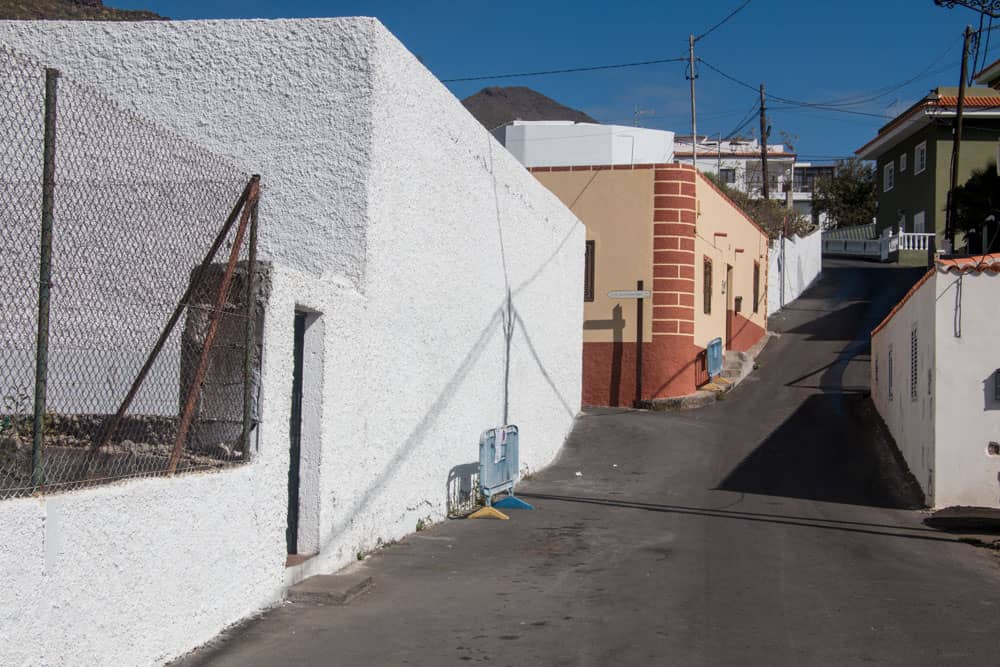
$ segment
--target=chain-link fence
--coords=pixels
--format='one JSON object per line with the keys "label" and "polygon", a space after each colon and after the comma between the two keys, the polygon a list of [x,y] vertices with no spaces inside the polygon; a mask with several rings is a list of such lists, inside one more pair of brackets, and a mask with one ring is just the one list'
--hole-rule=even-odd
{"label": "chain-link fence", "polygon": [[255,260],[258,181],[219,158],[85,86],[0,45],[0,352],[0,498],[84,487],[120,479],[219,468],[249,460],[255,419],[261,320],[266,279]]}

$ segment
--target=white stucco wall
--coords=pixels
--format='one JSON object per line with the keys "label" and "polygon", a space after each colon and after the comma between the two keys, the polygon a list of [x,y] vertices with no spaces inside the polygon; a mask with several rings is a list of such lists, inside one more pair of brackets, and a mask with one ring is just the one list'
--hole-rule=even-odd
{"label": "white stucco wall", "polygon": [[672,162],[674,153],[674,132],[617,125],[605,125],[564,121],[514,121],[493,131],[494,135],[518,160],[528,167],[648,164]]}
{"label": "white stucco wall", "polygon": [[959,274],[938,272],[936,281],[937,363],[935,382],[937,399],[935,430],[936,452],[935,505],[940,507],[958,505],[1000,507],[1000,456],[990,456],[987,451],[989,442],[1000,442],[1000,403],[993,399],[994,374],[1000,366],[997,325],[1000,320],[1000,275],[986,272]]}
{"label": "white stucco wall", "polygon": [[822,234],[817,230],[804,237],[794,235],[785,240],[784,257],[784,266],[782,262],[781,240],[776,240],[771,243],[768,255],[768,316],[782,308],[782,281],[784,285],[784,304],[786,305],[799,297],[819,276],[822,270]]}
{"label": "white stucco wall", "polygon": [[[935,481],[937,474],[934,436],[935,430],[935,401],[941,393],[935,385],[935,351],[934,344],[936,333],[935,317],[936,276],[931,275],[903,304],[885,326],[872,335],[871,342],[870,382],[872,399],[894,439],[910,470],[924,491],[928,504],[935,505]],[[918,348],[917,397],[911,397],[911,333],[915,325],[917,329]],[[891,394],[889,364],[890,348],[892,353]]]}
{"label": "white stucco wall", "polygon": [[[0,586],[19,595],[18,604],[0,611],[0,636],[32,639],[0,645],[0,664],[146,664],[164,661],[202,643],[225,626],[278,599],[287,580],[344,566],[359,552],[411,532],[420,518],[441,519],[445,512],[448,470],[476,460],[478,433],[503,421],[505,402],[510,421],[521,426],[521,462],[535,469],[553,460],[580,404],[584,227],[471,117],[454,97],[374,19],[140,23],[0,23],[0,41],[82,78],[262,177],[261,228],[263,258],[273,262],[272,291],[265,318],[260,453],[249,467],[213,475],[139,481],[46,499],[0,503]],[[324,345],[305,362],[320,365],[317,449],[307,456],[313,497],[303,498],[303,529],[317,534],[321,553],[291,573],[283,568],[295,308],[318,312]],[[37,635],[52,619],[59,631]]]}

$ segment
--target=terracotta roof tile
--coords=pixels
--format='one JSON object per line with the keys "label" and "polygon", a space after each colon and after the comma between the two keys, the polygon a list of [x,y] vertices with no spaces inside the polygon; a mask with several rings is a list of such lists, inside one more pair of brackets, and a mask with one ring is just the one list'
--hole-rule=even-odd
{"label": "terracotta roof tile", "polygon": [[962,274],[971,272],[982,273],[983,271],[994,273],[1000,272],[1000,253],[993,253],[993,254],[947,259],[938,259],[936,262],[938,269],[943,272],[962,273]]}

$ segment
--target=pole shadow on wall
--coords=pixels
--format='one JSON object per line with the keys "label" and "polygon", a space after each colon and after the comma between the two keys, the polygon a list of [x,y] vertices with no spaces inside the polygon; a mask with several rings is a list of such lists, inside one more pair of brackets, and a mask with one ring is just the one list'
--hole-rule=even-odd
{"label": "pole shadow on wall", "polygon": [[615,406],[619,405],[621,386],[623,347],[623,336],[625,321],[622,315],[622,304],[617,304],[613,307],[611,319],[597,320],[585,320],[583,326],[584,330],[612,330],[612,359],[610,375],[610,405]]}

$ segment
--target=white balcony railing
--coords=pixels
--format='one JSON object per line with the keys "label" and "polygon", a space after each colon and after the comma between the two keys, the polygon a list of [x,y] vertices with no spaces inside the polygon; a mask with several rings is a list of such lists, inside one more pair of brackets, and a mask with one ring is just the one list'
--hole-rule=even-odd
{"label": "white balcony railing", "polygon": [[899,235],[899,250],[926,251],[930,245],[931,239],[936,235],[933,233],[911,233],[901,232]]}

